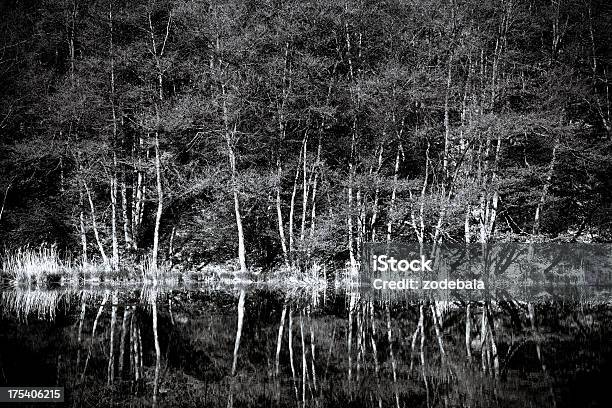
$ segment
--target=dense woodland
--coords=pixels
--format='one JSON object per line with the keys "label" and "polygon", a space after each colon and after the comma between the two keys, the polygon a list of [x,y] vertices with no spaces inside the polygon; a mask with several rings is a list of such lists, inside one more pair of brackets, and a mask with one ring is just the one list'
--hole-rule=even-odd
{"label": "dense woodland", "polygon": [[127,264],[143,254],[152,254],[152,264],[174,261],[220,261],[238,258],[238,266],[295,264],[310,260],[358,264],[363,242],[396,240],[426,243],[548,239],[609,241],[612,234],[612,120],[610,86],[612,79],[612,4],[607,0],[495,0],[243,1],[7,0],[0,3],[1,26],[0,63],[0,245],[10,248],[47,243],[84,262],[100,261],[112,265]]}

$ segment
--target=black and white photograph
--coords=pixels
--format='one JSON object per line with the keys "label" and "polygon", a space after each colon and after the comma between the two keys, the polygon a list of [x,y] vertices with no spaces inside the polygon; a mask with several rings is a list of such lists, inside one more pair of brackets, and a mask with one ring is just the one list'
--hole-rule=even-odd
{"label": "black and white photograph", "polygon": [[0,0],[0,408],[18,407],[538,408],[611,407],[612,366],[612,1],[601,0]]}

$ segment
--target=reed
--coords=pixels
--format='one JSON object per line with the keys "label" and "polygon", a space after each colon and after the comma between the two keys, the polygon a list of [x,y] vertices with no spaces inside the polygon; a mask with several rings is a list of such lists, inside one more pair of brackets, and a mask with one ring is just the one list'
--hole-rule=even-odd
{"label": "reed", "polygon": [[293,267],[282,266],[272,272],[268,282],[272,287],[285,288],[285,289],[296,288],[323,288],[327,287],[327,279],[325,266],[321,265],[314,261],[308,268],[304,269]]}
{"label": "reed", "polygon": [[19,248],[12,250],[6,250],[1,257],[2,269],[2,274],[6,276],[11,280],[17,282],[30,282],[44,283],[51,279],[65,275],[70,271],[75,269],[71,259],[64,259],[60,258],[59,253],[55,245],[48,245],[44,244],[34,248],[28,246]]}
{"label": "reed", "polygon": [[142,257],[140,264],[135,267],[141,272],[141,277],[142,281],[147,282],[151,281],[155,282],[159,279],[163,279],[163,270],[157,266],[151,254],[146,254],[148,255]]}
{"label": "reed", "polygon": [[26,246],[4,251],[0,256],[0,280],[4,278],[13,284],[30,284],[45,285],[53,282],[103,281],[110,281],[131,278],[147,282],[168,279],[166,268],[156,267],[150,254],[144,257],[137,263],[129,265],[125,265],[120,268],[113,270],[109,264],[98,262],[89,262],[85,264],[75,261],[70,257],[61,257],[56,245],[44,244],[37,247]]}
{"label": "reed", "polygon": [[81,284],[87,282],[104,282],[113,283],[138,281],[148,283],[178,284],[179,282],[190,283],[211,283],[238,284],[263,283],[280,288],[323,288],[327,286],[326,266],[314,262],[304,268],[283,266],[266,272],[259,268],[254,268],[248,271],[241,271],[233,260],[220,264],[211,264],[200,266],[193,271],[187,270],[177,271],[164,264],[156,266],[150,253],[114,269],[108,263],[90,262],[83,264],[68,257],[61,257],[56,245],[44,244],[37,247],[27,246],[5,251],[0,256],[0,278],[16,285],[45,285],[57,283]]}
{"label": "reed", "polygon": [[66,291],[33,290],[29,288],[0,292],[0,305],[8,311],[12,313],[20,320],[25,320],[30,314],[34,314],[40,319],[45,319],[54,320],[56,311],[61,300],[69,297],[72,292]]}

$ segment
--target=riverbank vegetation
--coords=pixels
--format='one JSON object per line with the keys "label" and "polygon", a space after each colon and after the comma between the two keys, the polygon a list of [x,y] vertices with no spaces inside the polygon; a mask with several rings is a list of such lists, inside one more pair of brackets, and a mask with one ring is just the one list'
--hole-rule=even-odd
{"label": "riverbank vegetation", "polygon": [[[16,279],[35,279],[43,273],[88,268],[119,276],[124,270],[148,280],[162,271],[214,269],[228,260],[234,270],[324,271],[312,265],[357,266],[364,242],[401,240],[423,243],[521,240],[609,241],[612,230],[612,141],[610,82],[611,7],[606,1],[439,0],[313,1],[103,1],[53,0],[45,2],[4,2],[0,5],[2,37],[0,64],[0,246],[10,248],[2,268]],[[55,251],[16,248],[44,244]]]}
{"label": "riverbank vegetation", "polygon": [[325,287],[327,283],[326,267],[314,262],[309,268],[300,270],[291,267],[281,266],[267,271],[263,276],[261,268],[242,271],[234,259],[223,263],[204,263],[186,268],[182,263],[172,267],[154,268],[151,257],[145,257],[138,263],[132,263],[113,269],[111,265],[100,263],[88,263],[84,264],[61,255],[56,246],[42,245],[36,248],[22,247],[12,250],[6,250],[0,257],[0,286],[4,281],[12,285],[34,285],[39,288],[92,283],[117,285],[141,283],[162,284],[171,287],[177,284],[193,285],[202,283],[243,284],[266,282],[271,288],[298,289],[305,287]]}

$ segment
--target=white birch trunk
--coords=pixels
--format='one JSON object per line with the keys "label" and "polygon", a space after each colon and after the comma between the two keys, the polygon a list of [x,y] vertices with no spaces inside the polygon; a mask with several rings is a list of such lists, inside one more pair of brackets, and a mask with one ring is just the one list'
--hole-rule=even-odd
{"label": "white birch trunk", "polygon": [[160,226],[163,209],[163,194],[161,168],[158,133],[156,131],[155,136],[155,160],[156,180],[156,184],[158,200],[155,222],[153,246],[152,261],[152,265],[155,270],[155,279],[157,279],[158,263],[159,241]]}
{"label": "white birch trunk", "polygon": [[83,184],[85,189],[89,204],[91,213],[92,225],[93,230],[97,245],[104,265],[108,265],[109,261],[100,238],[96,219],[95,208],[92,197],[91,193],[86,182],[83,179]]}
{"label": "white birch trunk", "polygon": [[231,375],[233,376],[236,374],[237,366],[238,355],[240,344],[243,325],[244,317],[245,290],[241,290],[239,298],[238,307],[237,314],[238,312],[237,329],[235,339],[234,349],[233,354],[233,359]]}
{"label": "white birch trunk", "polygon": [[285,265],[289,268],[289,259],[284,228],[284,224],[282,215],[281,200],[280,192],[281,190],[281,184],[282,170],[280,162],[280,159],[277,159],[277,167],[278,181],[278,185],[276,189],[276,205],[277,219],[279,234]]}

